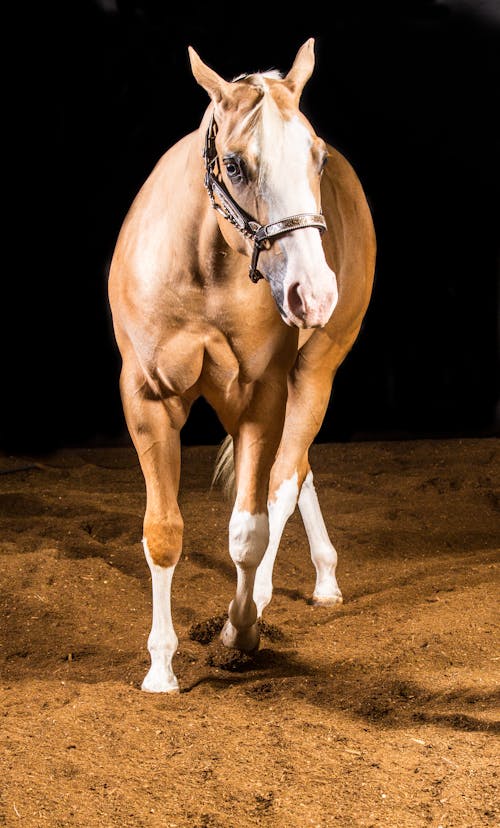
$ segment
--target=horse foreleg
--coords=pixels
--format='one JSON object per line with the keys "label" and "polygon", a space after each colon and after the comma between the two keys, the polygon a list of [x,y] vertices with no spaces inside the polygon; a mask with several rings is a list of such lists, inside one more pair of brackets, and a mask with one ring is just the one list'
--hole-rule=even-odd
{"label": "horse foreleg", "polygon": [[[271,384],[266,393],[260,384],[234,436],[235,473],[237,494],[229,525],[229,551],[237,572],[236,595],[229,605],[228,619],[221,633],[221,639],[226,646],[248,651],[256,649],[259,642],[259,629],[257,623],[257,608],[254,598],[255,574],[269,543],[269,520],[267,508],[267,499],[270,470],[280,439],[284,417],[286,390],[283,384]],[[268,417],[268,411],[273,411],[272,419]]]}
{"label": "horse foreleg", "polygon": [[254,589],[254,598],[257,608],[258,617],[261,617],[264,609],[271,601],[273,590],[272,578],[275,561],[284,529],[288,520],[295,510],[299,493],[298,474],[296,470],[289,479],[283,479],[274,489],[272,475],[271,479],[270,496],[268,504],[269,526],[269,542],[264,555],[256,573]]}
{"label": "horse foreleg", "polygon": [[336,579],[337,553],[329,537],[323,517],[313,481],[313,474],[310,469],[302,485],[298,501],[299,508],[309,542],[311,558],[316,570],[316,582],[312,600],[315,605],[333,605],[342,603],[342,595]]}
{"label": "horse foreleg", "polygon": [[151,660],[151,666],[141,685],[141,689],[148,692],[178,692],[179,688],[178,681],[173,671],[172,660],[178,645],[178,640],[173,625],[171,613],[171,587],[175,564],[168,566],[156,565],[149,550],[147,538],[143,537],[143,544],[145,555],[151,572],[152,590],[152,625],[147,644]]}
{"label": "horse foreleg", "polygon": [[334,604],[343,601],[335,576],[337,553],[328,536],[313,482],[313,478],[308,459],[308,451],[322,423],[329,400],[335,370],[327,364],[313,371],[308,363],[300,361],[290,381],[283,434],[271,475],[269,498],[270,539],[268,547],[256,575],[254,595],[260,616],[271,599],[273,590],[272,575],[281,537],[287,521],[294,511],[297,501],[310,546],[311,559],[316,569],[316,584],[313,595],[313,603]]}
{"label": "horse foreleg", "polygon": [[266,549],[269,535],[268,517],[265,512],[253,514],[249,510],[239,509],[235,504],[229,526],[229,551],[237,572],[237,581],[235,597],[229,605],[228,618],[221,633],[221,639],[226,646],[249,652],[255,650],[259,643],[259,632],[257,624],[257,610],[253,598],[253,587],[256,569]]}
{"label": "horse foreleg", "polygon": [[273,590],[273,570],[283,531],[298,502],[299,508],[309,542],[311,558],[316,570],[316,583],[312,599],[314,604],[333,605],[342,602],[342,595],[336,580],[337,553],[329,537],[323,517],[314,485],[312,472],[309,468],[299,493],[298,486],[298,471],[294,472],[290,478],[281,482],[276,489],[274,497],[268,504],[269,520],[269,543],[255,576],[254,597],[259,619],[272,598]]}
{"label": "horse foreleg", "polygon": [[177,649],[178,640],[173,627],[171,612],[171,585],[175,567],[180,557],[182,546],[183,523],[177,501],[180,471],[180,444],[179,431],[187,415],[180,400],[164,402],[152,396],[147,386],[136,371],[129,372],[123,367],[121,385],[124,411],[130,433],[136,449],[146,485],[146,508],[144,520],[143,545],[152,580],[152,625],[148,641],[148,648],[151,659],[151,666],[142,684],[142,689],[151,692],[176,692],[180,688],[172,667],[172,659]]}

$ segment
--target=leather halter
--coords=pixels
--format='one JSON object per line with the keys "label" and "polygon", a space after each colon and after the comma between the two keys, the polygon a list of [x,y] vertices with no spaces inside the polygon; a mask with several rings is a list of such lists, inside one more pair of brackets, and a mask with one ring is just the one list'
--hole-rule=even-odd
{"label": "leather halter", "polygon": [[227,189],[221,177],[221,168],[218,157],[215,141],[218,129],[213,113],[206,134],[203,155],[205,162],[205,175],[204,184],[208,192],[212,206],[246,237],[253,241],[254,245],[249,272],[250,279],[255,283],[264,277],[257,268],[259,254],[262,249],[269,249],[275,238],[295,230],[310,227],[315,227],[321,232],[325,231],[327,226],[322,214],[303,213],[290,216],[278,221],[263,225],[256,221],[237,204]]}

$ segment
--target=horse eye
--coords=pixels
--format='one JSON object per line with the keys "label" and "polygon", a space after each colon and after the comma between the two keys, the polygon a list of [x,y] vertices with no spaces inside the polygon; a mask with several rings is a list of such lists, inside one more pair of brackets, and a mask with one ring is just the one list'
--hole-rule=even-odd
{"label": "horse eye", "polygon": [[320,174],[324,170],[327,164],[328,160],[328,154],[325,154],[322,159],[321,161],[320,168]]}
{"label": "horse eye", "polygon": [[243,165],[238,159],[233,157],[223,159],[226,171],[230,179],[235,180],[244,180],[245,176],[244,177]]}

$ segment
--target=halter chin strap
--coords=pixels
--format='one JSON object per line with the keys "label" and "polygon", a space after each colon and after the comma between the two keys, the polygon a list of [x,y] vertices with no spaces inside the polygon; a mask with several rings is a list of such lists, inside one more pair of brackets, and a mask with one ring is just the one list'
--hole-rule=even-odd
{"label": "halter chin strap", "polygon": [[322,233],[326,228],[326,223],[322,214],[305,213],[289,216],[279,221],[261,225],[242,209],[232,197],[221,178],[221,170],[216,149],[215,140],[218,128],[213,113],[206,134],[203,155],[205,162],[205,175],[204,184],[208,192],[212,206],[247,238],[251,239],[254,244],[249,272],[250,279],[255,283],[264,277],[257,268],[258,259],[261,250],[270,248],[273,240],[277,237],[295,230],[310,227],[316,227]]}

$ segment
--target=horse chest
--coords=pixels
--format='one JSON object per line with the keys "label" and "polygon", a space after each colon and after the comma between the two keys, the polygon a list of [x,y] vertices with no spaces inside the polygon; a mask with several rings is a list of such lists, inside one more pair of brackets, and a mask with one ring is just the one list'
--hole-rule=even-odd
{"label": "horse chest", "polygon": [[195,397],[199,393],[210,397],[213,392],[226,397],[233,397],[245,392],[245,387],[261,378],[275,356],[276,343],[271,339],[260,338],[254,331],[253,336],[240,334],[234,339],[216,328],[206,325],[196,329],[173,330],[164,335],[153,349],[150,342],[145,358],[147,373],[163,394]]}

